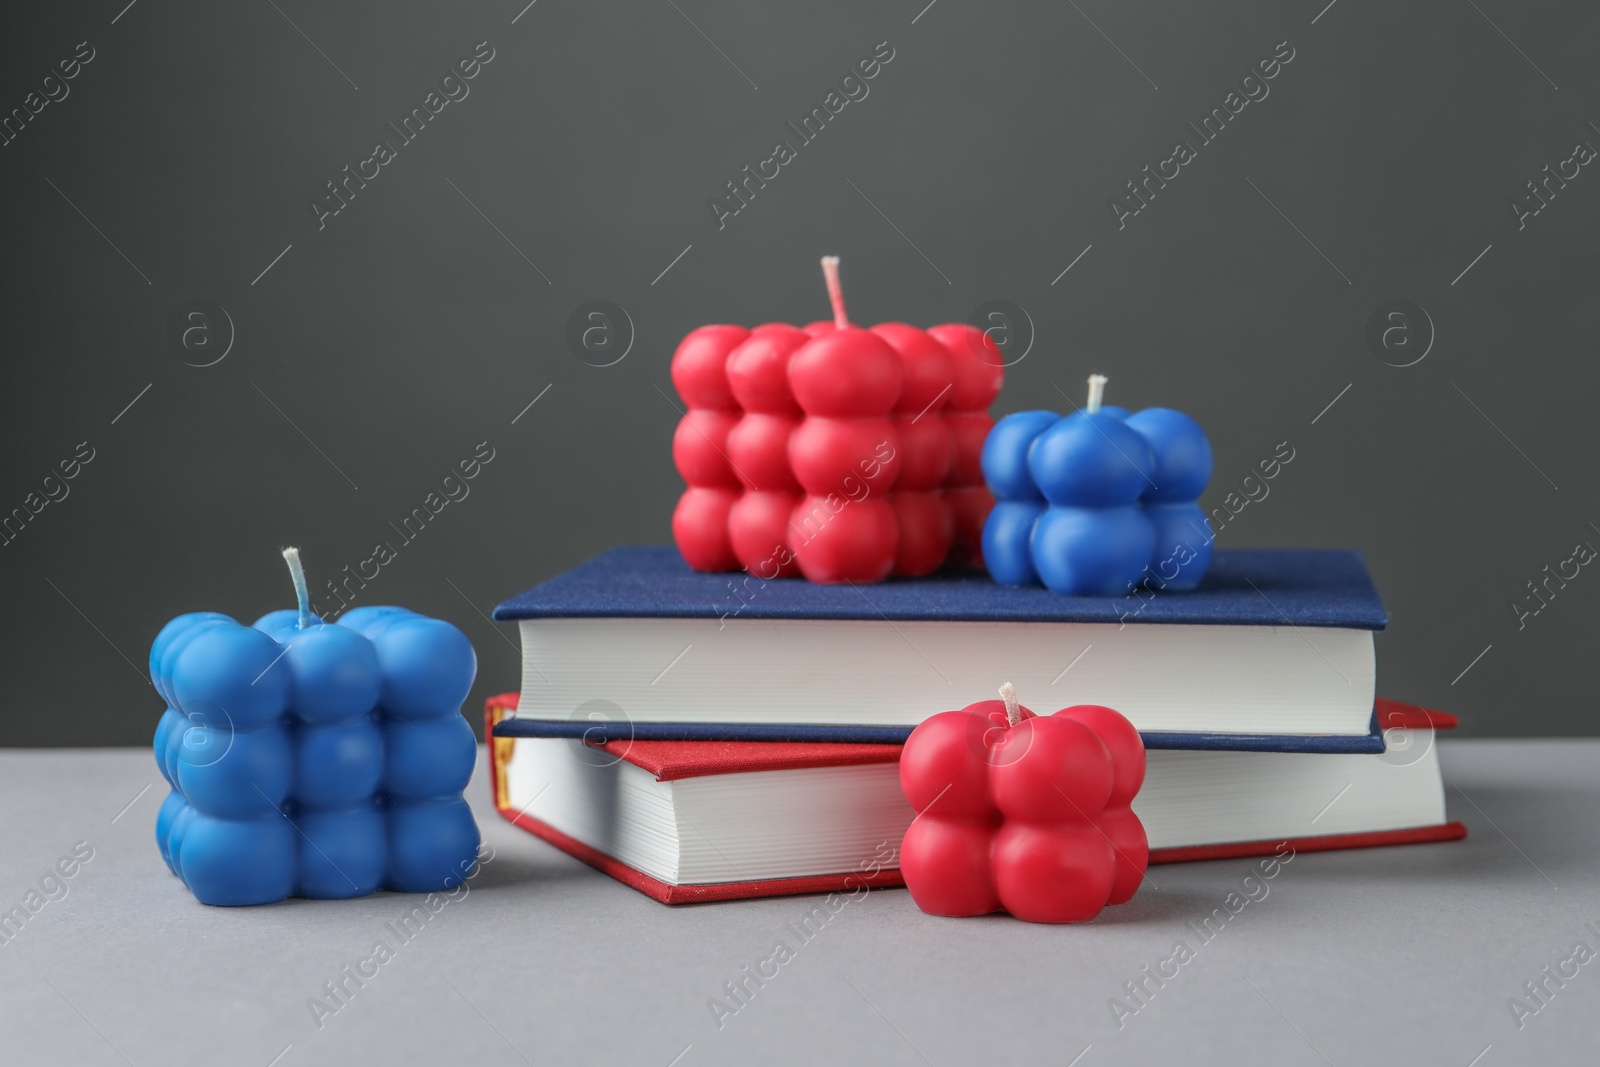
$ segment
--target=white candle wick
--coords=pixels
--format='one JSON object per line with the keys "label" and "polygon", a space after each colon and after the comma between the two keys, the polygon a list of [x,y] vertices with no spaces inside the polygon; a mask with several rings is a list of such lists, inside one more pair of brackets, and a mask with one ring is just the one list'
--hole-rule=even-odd
{"label": "white candle wick", "polygon": [[1088,396],[1085,410],[1092,414],[1101,410],[1105,386],[1109,380],[1105,375],[1093,374],[1088,377]]}
{"label": "white candle wick", "polygon": [[309,627],[312,619],[307,582],[298,547],[290,547],[282,550],[282,554],[290,570],[298,605],[298,629],[305,629]]}
{"label": "white candle wick", "polygon": [[839,256],[825,256],[820,259],[827,290],[833,312],[835,327],[841,331],[848,328],[850,324],[846,313],[839,272]]}
{"label": "white candle wick", "polygon": [[999,693],[1005,704],[1005,709],[1009,727],[1015,727],[1021,720],[1021,712],[1014,686],[1009,681],[999,686]]}

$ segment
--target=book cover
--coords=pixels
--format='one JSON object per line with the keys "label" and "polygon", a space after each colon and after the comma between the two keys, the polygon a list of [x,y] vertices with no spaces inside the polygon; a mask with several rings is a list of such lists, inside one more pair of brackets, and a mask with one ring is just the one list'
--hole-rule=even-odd
{"label": "book cover", "polygon": [[503,621],[548,618],[812,619],[817,620],[1186,624],[1327,627],[1376,631],[1385,628],[1388,619],[1361,554],[1348,550],[1219,549],[1198,589],[1184,592],[1141,591],[1119,598],[1057,596],[1042,588],[1005,588],[982,573],[946,573],[918,579],[894,579],[871,586],[815,584],[796,579],[766,581],[746,574],[702,573],[690,569],[674,547],[618,547],[498,605],[493,618]]}
{"label": "book cover", "polygon": [[[495,737],[566,738],[601,743],[680,743],[818,744],[842,745],[855,744],[899,746],[910,736],[914,726],[786,723],[703,723],[593,720],[581,718],[561,719],[512,715],[502,718],[494,728]],[[1370,754],[1384,752],[1382,731],[1375,711],[1367,733],[1356,735],[1328,734],[1247,734],[1165,731],[1140,731],[1146,749],[1161,749]]]}

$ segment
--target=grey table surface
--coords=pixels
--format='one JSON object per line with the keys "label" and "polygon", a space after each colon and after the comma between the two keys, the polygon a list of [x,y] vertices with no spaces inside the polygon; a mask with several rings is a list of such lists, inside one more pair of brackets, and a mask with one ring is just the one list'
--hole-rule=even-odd
{"label": "grey table surface", "polygon": [[[418,899],[387,893],[357,900],[218,910],[196,903],[160,862],[151,825],[166,788],[144,750],[0,751],[0,907],[23,906],[62,857],[93,851],[71,877],[42,887],[43,904],[0,947],[0,1063],[293,1065],[313,1063],[641,1064],[868,1062],[879,1064],[1055,1063],[1473,1064],[1595,1062],[1600,964],[1574,961],[1578,941],[1600,952],[1600,741],[1443,741],[1449,811],[1471,829],[1464,842],[1296,856],[1209,942],[1191,928],[1259,871],[1249,859],[1160,866],[1133,900],[1082,926],[1043,927],[997,917],[953,921],[922,915],[903,890],[877,891],[847,903],[804,943],[792,929],[822,898],[791,898],[666,908],[508,825],[492,811],[482,763],[468,793],[494,856],[406,942],[396,928]],[[771,956],[780,939],[793,953],[735,1012],[716,1017],[707,1002],[728,999],[722,987]],[[1170,955],[1181,940],[1190,956],[1136,1011],[1116,1014],[1108,1002]],[[380,943],[393,955],[321,1017],[308,1004]],[[1542,1002],[1528,999],[1526,982],[1543,982]]]}

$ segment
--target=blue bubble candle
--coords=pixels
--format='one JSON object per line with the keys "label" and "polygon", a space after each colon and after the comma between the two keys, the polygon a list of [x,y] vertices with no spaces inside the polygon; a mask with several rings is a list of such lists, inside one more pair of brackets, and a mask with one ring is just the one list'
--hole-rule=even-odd
{"label": "blue bubble candle", "polygon": [[1040,584],[1064,595],[1122,596],[1143,584],[1162,589],[1191,589],[1201,580],[1211,557],[1211,534],[1198,500],[1212,473],[1210,441],[1193,418],[1171,409],[1151,408],[1134,414],[1102,403],[1106,377],[1092,375],[1086,407],[1064,418],[1051,411],[1028,411],[1001,418],[987,438],[982,456],[985,479],[997,501],[984,527],[984,560],[995,581],[1008,585]]}
{"label": "blue bubble candle", "polygon": [[1150,444],[1117,413],[1100,410],[1106,377],[1094,374],[1089,380],[1089,397],[1084,409],[1063,418],[1038,436],[1028,450],[1028,468],[1049,505],[1034,525],[1029,544],[1036,572],[1046,587],[1059,594],[1112,596],[1123,595],[1140,582],[1154,551],[1156,532],[1138,504],[1155,465]]}
{"label": "blue bubble candle", "polygon": [[155,759],[172,788],[157,817],[156,839],[164,861],[202,903],[222,905],[262,904],[291,897],[352,898],[382,889],[422,893],[452,888],[471,873],[480,836],[462,792],[475,764],[477,741],[459,710],[476,674],[476,657],[468,640],[454,625],[392,606],[352,609],[334,625],[312,616],[298,549],[284,550],[294,581],[299,609],[270,612],[249,627],[218,613],[185,614],[169,622],[154,640],[149,661],[152,681],[168,705],[154,736]]}
{"label": "blue bubble candle", "polygon": [[1141,496],[1141,505],[1155,532],[1155,545],[1144,583],[1158,589],[1190,590],[1199,584],[1211,560],[1213,540],[1205,513],[1199,508],[1198,501],[1213,471],[1213,457],[1208,438],[1197,422],[1186,414],[1167,408],[1148,408],[1128,417],[1125,422],[1150,443],[1154,464],[1150,482]]}

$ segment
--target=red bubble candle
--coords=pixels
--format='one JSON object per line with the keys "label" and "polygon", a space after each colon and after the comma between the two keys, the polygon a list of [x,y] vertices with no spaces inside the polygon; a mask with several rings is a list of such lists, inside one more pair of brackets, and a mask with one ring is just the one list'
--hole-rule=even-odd
{"label": "red bubble candle", "polygon": [[674,537],[687,563],[698,571],[744,570],[763,579],[800,575],[814,582],[879,582],[890,575],[923,576],[949,563],[981,567],[981,531],[993,503],[978,462],[1004,372],[999,349],[985,333],[965,324],[949,324],[926,331],[903,323],[883,323],[868,330],[851,325],[845,309],[836,256],[821,261],[834,317],[802,328],[776,323],[749,329],[727,325],[703,326],[686,337],[673,356],[672,378],[688,409],[674,434],[674,462],[688,485],[673,515]]}
{"label": "red bubble candle", "polygon": [[745,491],[728,513],[729,542],[742,569],[764,579],[796,576],[800,572],[788,547],[790,517],[804,496],[788,459],[789,441],[804,415],[788,386],[788,369],[791,356],[809,340],[807,333],[786,324],[761,325],[729,355],[726,369],[731,392],[744,413],[727,436],[728,458]]}
{"label": "red bubble candle", "polygon": [[892,573],[905,576],[920,576],[933,572],[947,561],[954,535],[954,522],[943,489],[954,459],[954,441],[942,413],[953,387],[954,360],[947,348],[927,332],[903,323],[886,323],[872,327],[872,332],[885,340],[900,358],[905,377],[900,396],[891,416],[900,444],[902,466],[891,499],[901,534]]}
{"label": "red bubble candle", "polygon": [[967,323],[956,323],[935,326],[928,332],[945,346],[952,356],[953,384],[944,417],[953,441],[953,460],[945,491],[954,522],[953,564],[971,567],[982,567],[982,530],[995,501],[984,482],[981,464],[982,448],[994,421],[988,410],[998,396],[1004,380],[1004,357],[989,334]]}
{"label": "red bubble candle", "polygon": [[901,788],[918,814],[901,842],[900,869],[915,902],[925,913],[966,917],[1003,911],[1026,921],[1050,923],[1081,922],[1094,918],[1104,906],[1130,900],[1143,876],[1149,855],[1146,835],[1130,805],[1143,782],[1146,756],[1140,737],[1126,718],[1110,708],[1084,704],[1039,717],[1020,705],[1009,683],[1001,687],[1001,697],[930,717],[916,728],[903,749],[900,764]]}
{"label": "red bubble candle", "polygon": [[887,497],[900,472],[899,436],[889,416],[900,398],[905,375],[899,354],[881,337],[848,322],[839,281],[837,257],[825,257],[822,262],[834,313],[834,330],[817,332],[794,355],[788,366],[789,386],[805,417],[789,440],[789,459],[796,478],[807,494],[791,515],[790,543],[803,575],[812,582],[878,582],[887,577],[894,565],[900,540],[899,524]]}
{"label": "red bubble candle", "polygon": [[690,566],[701,571],[734,570],[739,565],[729,538],[728,517],[743,488],[727,456],[727,436],[740,420],[740,409],[732,394],[726,367],[729,354],[751,334],[746,328],[734,325],[709,325],[691,332],[677,347],[670,367],[674,385],[689,409],[678,425],[673,442],[674,463],[688,486],[672,516],[675,541]]}

